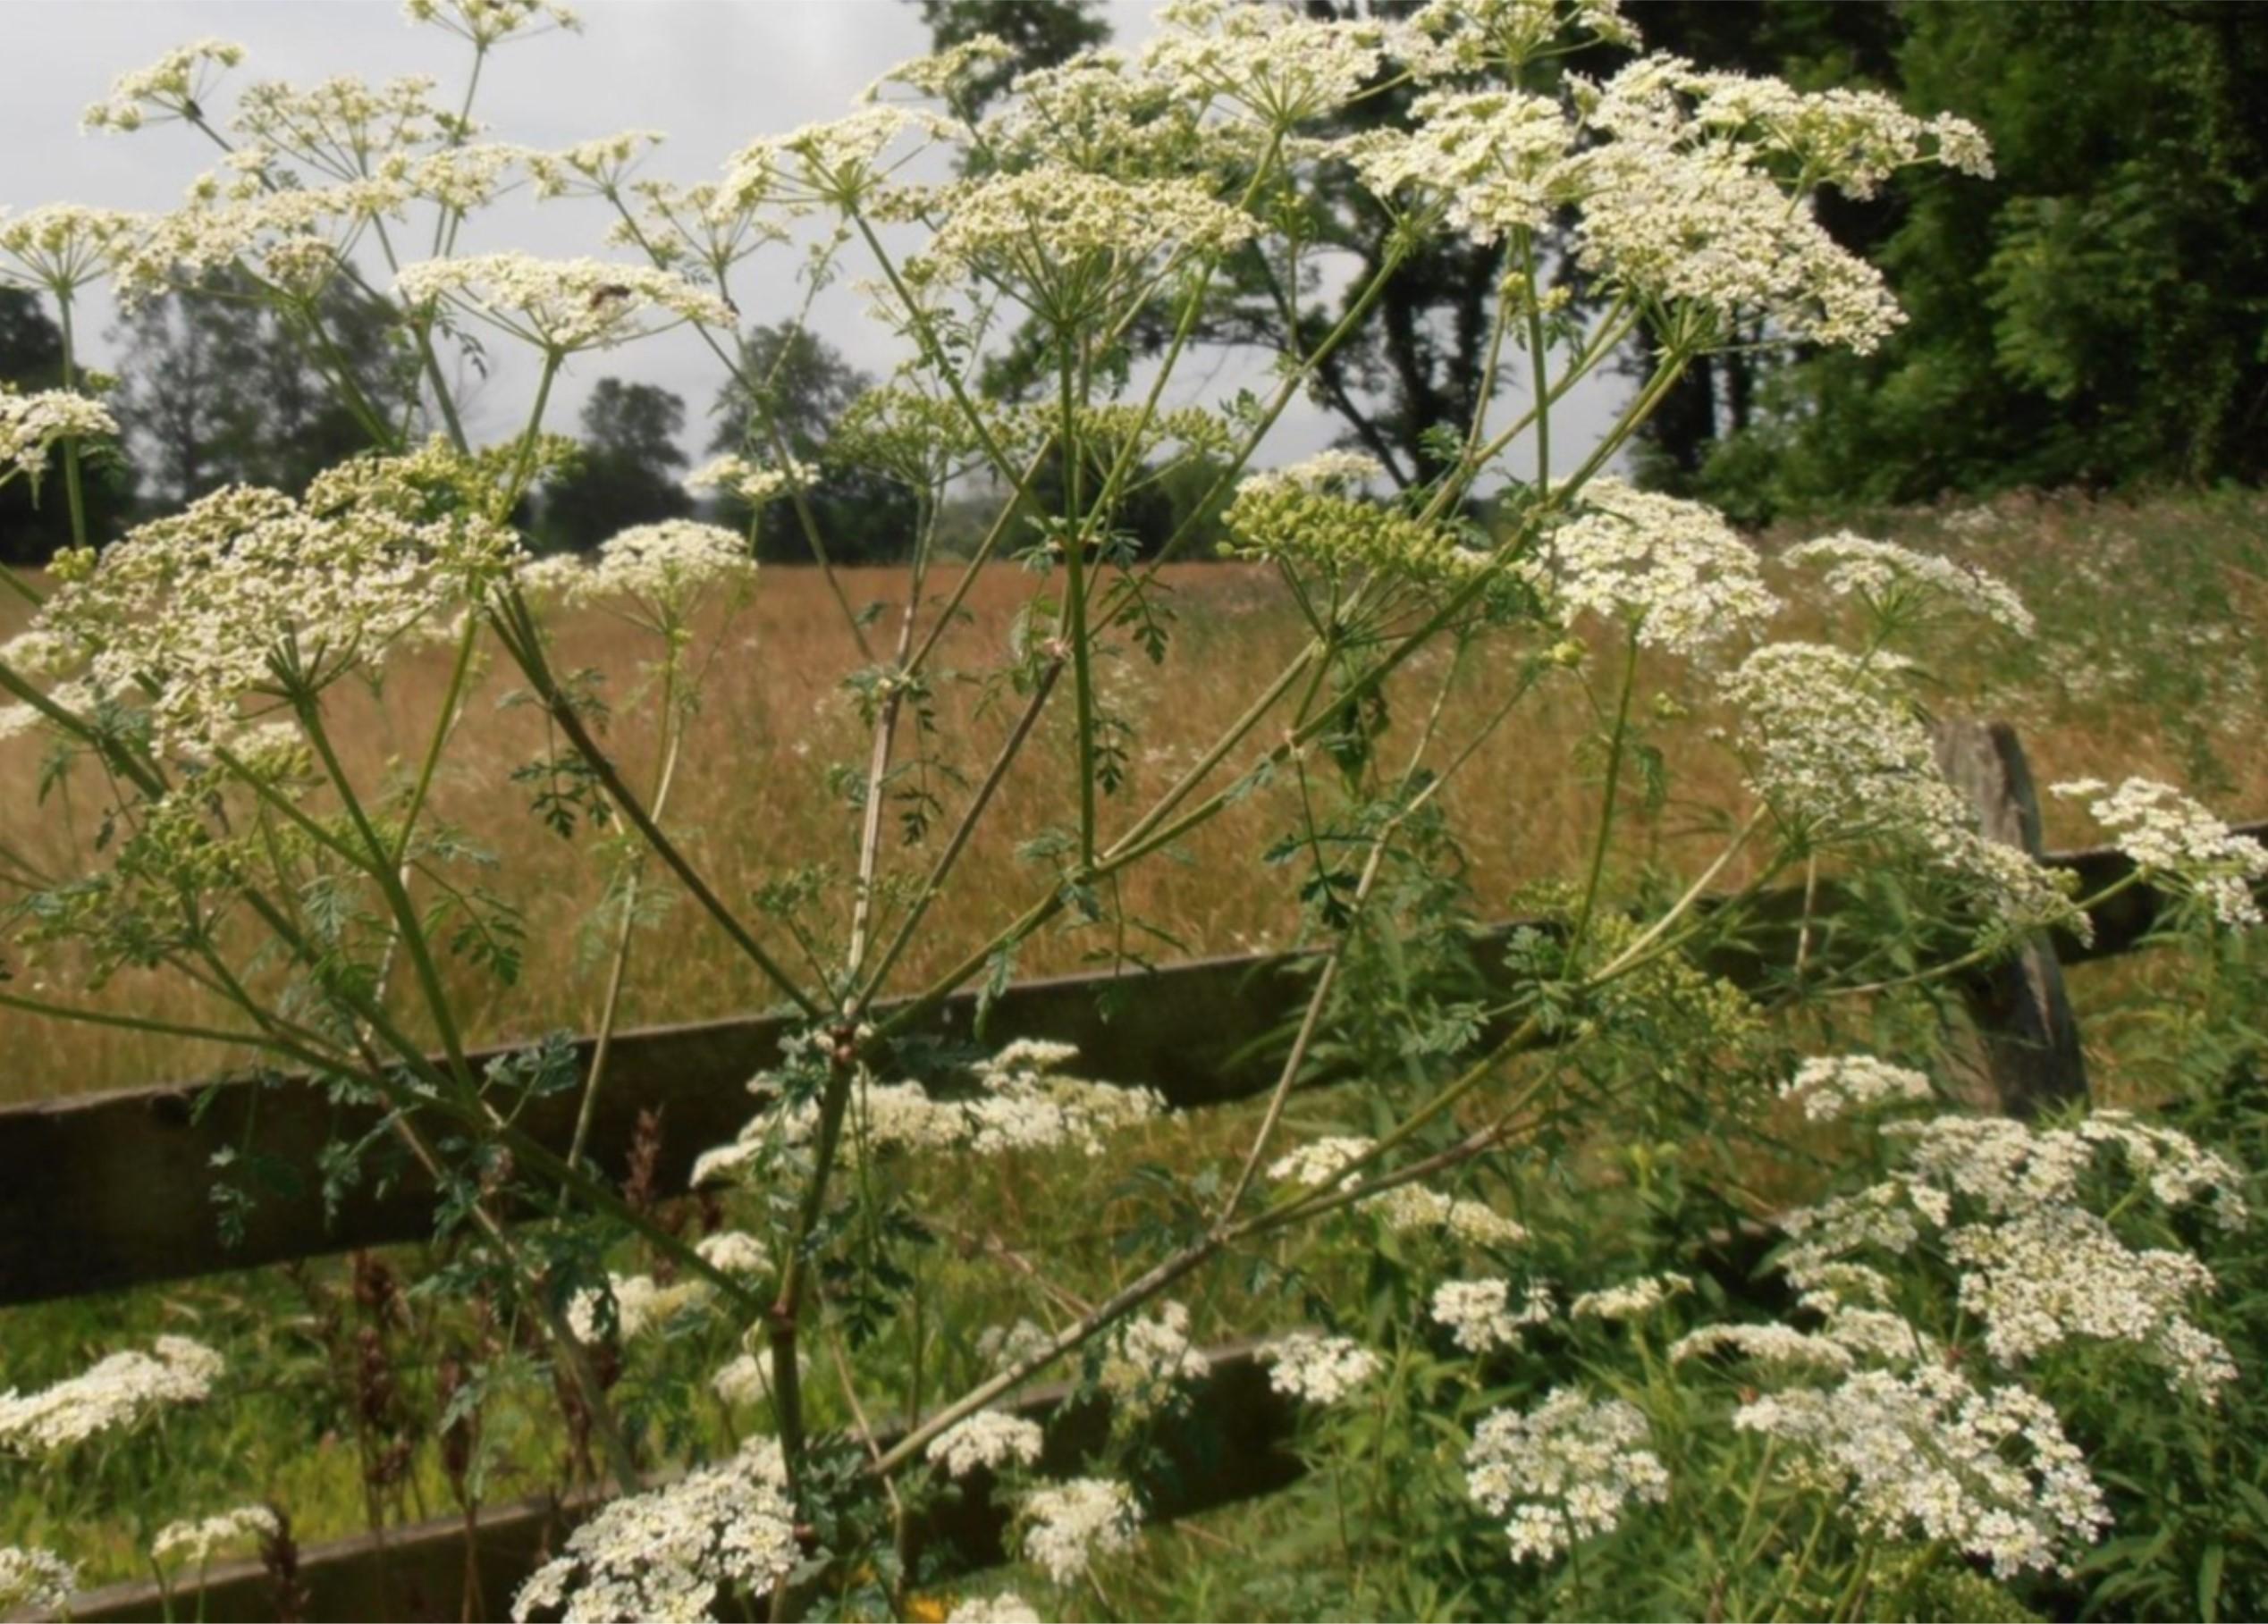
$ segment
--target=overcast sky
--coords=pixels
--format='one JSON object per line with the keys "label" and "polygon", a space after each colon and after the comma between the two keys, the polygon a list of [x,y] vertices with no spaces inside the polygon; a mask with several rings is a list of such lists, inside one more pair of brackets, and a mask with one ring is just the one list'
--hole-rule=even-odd
{"label": "overcast sky", "polygon": [[[881,71],[929,47],[916,8],[900,0],[577,0],[586,28],[511,43],[491,59],[476,111],[497,139],[549,147],[631,127],[668,132],[646,172],[687,181],[714,177],[721,161],[754,136],[839,115]],[[460,85],[469,48],[437,30],[406,23],[394,0],[3,0],[10,46],[0,108],[0,205],[15,210],[62,199],[138,210],[171,207],[212,156],[198,138],[173,123],[126,136],[80,133],[79,116],[120,72],[143,65],[172,45],[210,35],[243,44],[249,55],[223,87],[271,78],[306,82],[345,72],[373,79],[422,72]],[[550,423],[563,429],[594,380],[612,374],[659,383],[687,400],[690,450],[700,450],[719,377],[717,363],[690,334],[679,333],[575,358]],[[594,205],[511,203],[491,212],[466,250],[514,248],[549,257],[605,253]],[[814,326],[862,367],[882,372],[897,358],[890,338],[863,319],[861,298],[842,285],[814,309]],[[495,345],[496,374],[472,410],[476,433],[499,438],[518,429],[533,377],[532,356]],[[797,299],[788,249],[754,260],[754,279],[735,290],[751,320],[780,320]],[[1559,437],[1570,450],[1593,443],[1627,389],[1611,378],[1563,405]],[[1286,460],[1332,442],[1337,422],[1303,404],[1273,434],[1264,462]],[[1208,396],[1230,393],[1257,372],[1237,357],[1188,370]],[[1145,0],[1110,0],[1105,8],[1118,44],[1136,45],[1150,28]],[[88,327],[109,325],[107,307]]]}

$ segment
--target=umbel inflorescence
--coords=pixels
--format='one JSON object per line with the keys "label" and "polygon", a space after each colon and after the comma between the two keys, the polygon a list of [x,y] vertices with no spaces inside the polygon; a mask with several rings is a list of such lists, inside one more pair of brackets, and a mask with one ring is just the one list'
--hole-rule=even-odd
{"label": "umbel inflorescence", "polygon": [[[1013,1590],[935,1595],[913,1533],[923,1508],[984,1498],[1058,1600],[1118,1611],[1113,1589],[1152,1517],[1159,1431],[1224,1371],[1217,1335],[1254,1336],[1269,1405],[1294,1409],[1328,1481],[1352,1595],[1390,1544],[1437,1550],[1446,1527],[1487,1536],[1454,1557],[1456,1585],[1535,1612],[1584,1610],[1591,1552],[1676,1529],[1679,1562],[1607,1564],[1686,1582],[1697,1551],[1723,1567],[1646,1606],[1721,1617],[1729,1586],[1769,1576],[1759,1612],[1836,1606],[1918,1552],[2007,1577],[2067,1570],[2110,1524],[2100,1477],[2057,1383],[2076,1369],[2209,1414],[2239,1377],[2187,1232],[2249,1221],[2235,1165],[2171,1130],[2113,1112],[2024,1123],[1945,1113],[1925,1056],[1789,1057],[1769,1010],[1716,973],[1761,886],[1807,876],[1791,996],[1873,993],[1814,947],[1818,870],[1867,878],[1930,928],[1965,931],[1976,962],[2084,905],[2025,852],[1987,839],[1935,761],[1923,634],[2019,639],[2036,630],[2005,583],[1969,566],[1843,532],[1766,556],[1719,513],[1604,472],[1689,366],[1733,345],[1869,352],[1901,320],[1885,279],[1827,229],[1822,195],[1868,198],[1916,166],[1990,173],[1977,131],[1881,96],[1810,92],[1642,52],[1613,0],[1433,0],[1387,17],[1174,0],[1140,46],[1019,72],[1010,42],[984,36],[884,74],[845,116],[752,136],[704,181],[653,173],[673,156],[657,131],[578,139],[555,151],[493,139],[472,111],[491,54],[576,20],[547,0],[410,0],[474,70],[460,91],[434,77],[233,87],[243,54],[211,39],[126,75],[88,112],[90,129],[183,124],[223,152],[176,208],[148,215],[59,203],[0,217],[0,279],[48,300],[249,299],[306,341],[370,444],[296,490],[226,484],[97,546],[82,480],[118,433],[99,379],[0,400],[0,476],[69,492],[75,534],[0,652],[0,740],[34,732],[101,837],[66,874],[4,852],[10,1012],[97,1019],[104,975],[171,973],[225,1023],[158,1025],[383,1112],[385,1132],[308,1173],[330,1199],[408,1157],[441,1190],[451,1282],[473,1281],[483,1352],[451,1351],[443,1467],[468,1513],[514,1429],[482,1430],[483,1404],[533,1367],[569,1437],[616,1494],[509,1598],[514,1616],[1031,1618]],[[1269,871],[1298,874],[1301,1017],[1225,1064],[1281,1062],[1235,1147],[1186,1135],[1162,1094],[1066,1043],[993,1031],[1002,990],[1059,933],[1114,972],[1104,1022],[1164,938],[1140,913],[1140,866],[1189,856],[1208,828],[1286,820]],[[748,425],[687,482],[715,505],[622,529],[584,557],[537,556],[527,505],[572,449],[555,432],[554,384],[610,353],[662,336],[709,352]],[[593,1128],[623,1109],[612,1041],[667,921],[668,947],[713,939],[749,995],[777,1007],[744,1126],[705,1146],[648,1121],[626,1178]],[[1475,395],[1391,444],[1292,459],[1269,436],[1302,395],[1361,388],[1348,346],[1421,248],[1487,267]],[[1477,991],[1467,867],[1444,790],[1471,761],[1536,750],[1530,694],[1552,685],[1589,719],[1564,777],[1588,818],[1574,874],[1535,888],[1545,919],[1500,946],[1516,990]],[[482,1054],[531,914],[460,822],[468,798],[522,806],[565,839],[604,900],[586,955],[603,968],[589,1043]],[[1172,576],[1202,530],[1299,635],[1280,673],[1186,758],[1136,754],[1151,716],[1181,708]],[[1791,1123],[1849,1155],[1806,1154],[1824,1189],[1779,1214],[1768,1319],[1728,1300],[1723,1281],[1665,1242],[1682,1159]],[[841,678],[808,734],[759,737],[703,717],[704,680],[750,648],[741,611],[785,540],[812,558],[840,614]],[[0,1397],[0,1449],[65,1467],[230,1401],[202,1342],[115,1352],[40,1393]],[[2136,859],[2135,881],[2194,896],[2192,924],[2258,922],[2256,845],[2169,786],[2066,785]],[[820,448],[777,417],[747,322],[846,278],[891,350],[891,376],[844,408]],[[147,1521],[162,1574],[280,1538],[252,1488]],[[847,492],[889,492],[910,512],[901,586],[846,582],[835,536]],[[1612,1252],[1555,1204],[1611,1144],[1654,1207]],[[379,769],[341,735],[414,662],[448,673],[432,712]],[[486,230],[500,200],[594,215],[593,250],[560,259],[513,249]],[[1549,432],[1555,401],[1619,357],[1644,381],[1595,445]],[[1738,770],[1691,829],[1664,837],[1681,720]],[[335,360],[326,324],[342,309],[384,333],[408,383],[383,410]],[[790,859],[768,822],[838,731],[820,860]],[[705,764],[760,806],[763,839],[737,844],[674,794]],[[73,1572],[54,1552],[0,1549],[0,1605],[58,1606]],[[1043,1376],[1108,1411],[1092,1449],[1016,1406]],[[532,383],[524,424],[483,445],[467,372]],[[507,766],[476,742],[490,677],[534,754]],[[1132,526],[1143,505],[1180,491],[1193,517],[1142,558]],[[1008,579],[1019,612],[991,642],[969,628],[979,581]],[[583,666],[586,624],[628,627],[643,664]],[[1233,394],[1192,380],[1244,340],[1267,358]],[[364,1420],[394,1413],[370,1340],[358,1345]],[[974,537],[944,527],[980,486],[999,496]],[[1345,1526],[1415,1515],[1425,1540]],[[940,722],[940,694],[978,696],[973,720]],[[1805,1563],[1834,1563],[1834,1591],[1800,1588]]]}

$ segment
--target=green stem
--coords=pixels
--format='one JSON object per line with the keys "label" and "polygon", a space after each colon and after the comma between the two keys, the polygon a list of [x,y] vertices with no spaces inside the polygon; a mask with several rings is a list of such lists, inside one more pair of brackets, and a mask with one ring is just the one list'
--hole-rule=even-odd
{"label": "green stem", "polygon": [[1097,817],[1093,700],[1084,578],[1085,523],[1070,524],[1070,516],[1081,512],[1083,454],[1079,443],[1069,357],[1067,349],[1058,355],[1058,381],[1062,425],[1060,433],[1068,506],[1063,536],[1066,571],[1066,630],[1073,667],[1079,797],[1080,862],[1090,866],[1094,857]]}
{"label": "green stem", "polygon": [[301,693],[293,699],[302,727],[368,854],[358,865],[377,884],[398,923],[400,941],[408,951],[424,997],[453,1072],[466,1087],[472,1087],[473,1077],[451,1004],[444,989],[423,927],[392,856],[392,849],[368,819],[322,723],[319,703]]}
{"label": "green stem", "polygon": [[[75,433],[63,437],[66,493],[74,548],[84,549],[89,545],[79,437]],[[66,288],[57,292],[62,342],[62,379],[64,389],[76,392],[78,385],[72,294]]]}
{"label": "green stem", "polygon": [[449,684],[446,688],[434,730],[430,736],[392,854],[392,863],[399,869],[406,856],[414,828],[426,803],[446,744],[461,713],[460,710],[480,624],[479,617],[468,613],[458,643]]}
{"label": "green stem", "polygon": [[1601,812],[1593,844],[1583,895],[1563,956],[1563,963],[1572,967],[1586,938],[1602,881],[1605,865],[1616,812],[1619,781],[1626,748],[1629,715],[1636,683],[1640,646],[1636,626],[1630,627],[1604,783]]}
{"label": "green stem", "polygon": [[[592,1056],[568,1152],[569,1165],[580,1165],[594,1117],[597,1099],[611,1054],[635,933],[645,853],[638,851],[628,859],[621,906],[623,911],[611,962],[599,1023],[593,1042]],[[664,669],[662,756],[651,811],[657,820],[665,814],[681,752],[683,728],[676,714],[675,690],[677,662],[673,645]]]}
{"label": "green stem", "polygon": [[664,832],[590,733],[573,702],[560,686],[543,652],[540,631],[525,602],[513,592],[495,610],[500,640],[531,685],[550,716],[595,776],[611,801],[739,950],[805,1016],[820,1018],[822,1009],[750,932],[674,842]]}

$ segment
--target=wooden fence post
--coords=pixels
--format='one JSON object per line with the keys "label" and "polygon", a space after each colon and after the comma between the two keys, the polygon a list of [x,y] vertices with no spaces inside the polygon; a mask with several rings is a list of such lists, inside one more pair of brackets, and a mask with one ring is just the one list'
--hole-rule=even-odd
{"label": "wooden fence post", "polygon": [[[2052,938],[2044,931],[2034,933],[2018,953],[1965,981],[1963,992],[1983,1044],[1991,1084],[2002,1110],[2023,1118],[2060,1104],[2086,1099],[2088,1085],[2078,1031]],[[2006,722],[1948,719],[1935,728],[1937,758],[1947,780],[1975,805],[1984,837],[2037,856],[2043,852],[2042,820],[2034,782],[2014,728]]]}

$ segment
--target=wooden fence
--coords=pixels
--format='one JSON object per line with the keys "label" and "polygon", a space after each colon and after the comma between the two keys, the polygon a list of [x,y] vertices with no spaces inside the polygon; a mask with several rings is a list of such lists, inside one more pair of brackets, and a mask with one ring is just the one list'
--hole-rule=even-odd
{"label": "wooden fence", "polygon": [[[306,1170],[326,1142],[368,1134],[383,1122],[379,1107],[340,1101],[300,1078],[272,1077],[144,1088],[0,1109],[0,1306],[69,1297],[427,1236],[433,1191],[412,1176],[350,1191],[330,1210],[314,1186],[265,1191],[235,1243],[223,1244],[212,1200],[216,1154]],[[1205,960],[1135,972],[1067,977],[1014,985],[990,1006],[986,1041],[1037,1036],[1076,1044],[1083,1074],[1157,1089],[1173,1110],[1201,1108],[1256,1096],[1273,1082],[1272,1046],[1304,1003],[1311,955],[1296,952]],[[633,1031],[617,1037],[589,1145],[601,1167],[620,1177],[642,1111],[663,1113],[658,1192],[682,1192],[695,1156],[735,1136],[752,1108],[745,1083],[772,1060],[791,1022],[770,1014]],[[2017,1110],[2085,1090],[2078,1032],[2060,978],[2061,964],[2125,953],[2147,940],[2168,899],[2138,885],[2095,913],[2089,940],[2058,932],[1962,984],[2002,1104]],[[1247,1349],[1220,1350],[1141,1490],[1158,1521],[1280,1488],[1298,1476],[1290,1407],[1271,1392]],[[451,1519],[310,1548],[301,1557],[305,1618],[374,1615],[442,1619],[461,1617],[468,1551],[463,1521]],[[2033,851],[2092,896],[2134,871],[2129,859],[2109,848],[2039,854],[2039,815],[2019,745],[2005,724],[1952,724],[1940,730],[1940,754],[1949,777],[1976,801],[1988,835]],[[594,1502],[542,1500],[486,1509],[476,1540],[478,1580],[494,1613],[529,1567]],[[1754,904],[1756,926],[1711,963],[1732,980],[1754,985],[1790,959],[1800,919],[1834,919],[1834,897],[1783,889]],[[1001,1524],[978,1493],[922,1529],[961,1571],[999,1560]],[[1099,1406],[1047,1388],[1024,1401],[1047,1425],[1049,1462],[1070,1466],[1108,1424]],[[255,1563],[216,1566],[205,1584],[206,1617],[277,1617],[266,1575]],[[153,1586],[121,1586],[81,1596],[73,1616],[90,1620],[160,1617],[164,1602]],[[574,1091],[535,1102],[521,1124],[557,1150],[570,1138]],[[964,996],[934,1017],[938,1035],[972,1037],[977,1003]],[[1519,924],[1506,923],[1482,938],[1482,963],[1507,984],[1500,948]],[[2242,825],[2240,832],[2268,837],[2266,821]]]}

